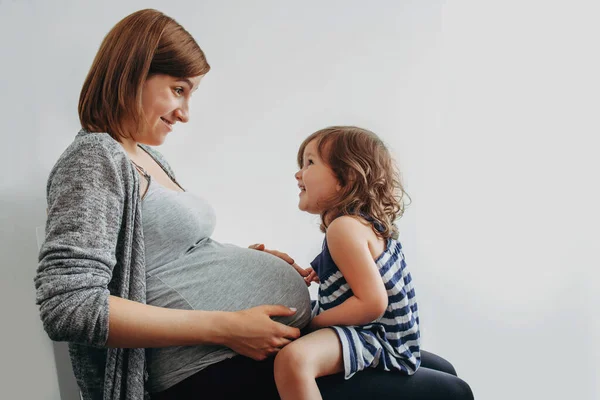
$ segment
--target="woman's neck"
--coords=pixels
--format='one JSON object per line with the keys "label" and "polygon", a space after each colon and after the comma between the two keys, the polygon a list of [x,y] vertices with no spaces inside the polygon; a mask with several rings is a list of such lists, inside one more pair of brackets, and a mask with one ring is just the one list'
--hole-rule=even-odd
{"label": "woman's neck", "polygon": [[141,149],[138,147],[138,143],[134,140],[130,138],[121,138],[120,144],[125,150],[131,158],[136,158],[138,154],[138,153]]}

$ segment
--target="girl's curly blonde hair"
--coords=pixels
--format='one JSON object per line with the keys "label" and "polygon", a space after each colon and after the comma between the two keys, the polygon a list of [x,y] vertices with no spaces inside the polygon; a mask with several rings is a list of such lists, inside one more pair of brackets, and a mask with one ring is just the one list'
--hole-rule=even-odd
{"label": "girl's curly blonde hair", "polygon": [[333,126],[318,131],[306,138],[299,149],[297,157],[298,165],[302,169],[304,151],[307,145],[314,140],[320,157],[333,171],[342,187],[341,191],[321,214],[321,231],[326,232],[327,223],[342,215],[356,215],[373,219],[374,225],[380,225],[382,231],[372,228],[378,237],[398,239],[398,229],[394,222],[404,214],[406,198],[411,199],[403,188],[400,179],[400,174],[388,150],[381,139],[371,131],[353,126]]}

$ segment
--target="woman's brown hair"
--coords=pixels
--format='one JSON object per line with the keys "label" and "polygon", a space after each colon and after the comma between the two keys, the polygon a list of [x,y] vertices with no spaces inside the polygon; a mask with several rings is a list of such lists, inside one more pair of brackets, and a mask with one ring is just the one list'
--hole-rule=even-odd
{"label": "woman's brown hair", "polygon": [[126,125],[139,130],[144,129],[145,119],[142,108],[142,87],[147,78],[155,74],[165,74],[178,78],[189,78],[206,74],[210,69],[203,52],[190,34],[173,19],[156,10],[146,9],[132,13],[117,23],[105,37],[93,62],[81,91],[78,108],[80,121],[83,129],[92,132],[106,132],[119,141],[121,137],[130,137],[132,133],[127,131]]}
{"label": "woman's brown hair", "polygon": [[315,140],[319,157],[332,169],[342,188],[338,195],[321,214],[321,231],[325,232],[327,223],[342,215],[356,215],[373,219],[373,223],[381,227],[381,231],[374,228],[374,232],[381,238],[398,238],[398,231],[394,221],[402,216],[405,208],[405,199],[409,197],[401,184],[399,171],[383,141],[373,132],[353,126],[333,126],[318,131],[306,138],[299,149],[297,157],[298,164],[301,169],[304,163],[303,157],[305,148],[311,141]]}

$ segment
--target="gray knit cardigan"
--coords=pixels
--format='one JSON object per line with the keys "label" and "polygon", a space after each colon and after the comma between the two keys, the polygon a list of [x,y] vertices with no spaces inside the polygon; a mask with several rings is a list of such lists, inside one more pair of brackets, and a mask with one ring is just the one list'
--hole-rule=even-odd
{"label": "gray knit cardigan", "polygon": [[[68,341],[72,366],[84,400],[140,400],[148,397],[145,387],[145,350],[141,348],[106,348],[109,329],[109,315],[108,298],[110,294],[142,303],[146,302],[145,262],[139,187],[139,177],[122,146],[106,133],[90,133],[82,130],[57,161],[49,176],[47,187],[48,211],[45,240],[40,250],[38,270],[35,278],[36,298],[44,328],[53,341]],[[170,177],[174,179],[172,171],[160,154],[148,147],[141,146],[160,164]]]}

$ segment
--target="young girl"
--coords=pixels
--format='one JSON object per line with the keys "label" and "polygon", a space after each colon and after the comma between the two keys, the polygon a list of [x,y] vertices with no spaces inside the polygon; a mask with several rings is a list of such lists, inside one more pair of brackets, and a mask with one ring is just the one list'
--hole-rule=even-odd
{"label": "young girl", "polygon": [[319,282],[318,298],[309,327],[312,332],[294,341],[279,352],[275,360],[275,380],[282,399],[321,399],[315,378],[340,372],[348,379],[360,370],[371,367],[412,376],[421,364],[419,320],[417,304],[410,274],[406,266],[394,221],[402,215],[404,192],[390,154],[380,139],[373,132],[355,127],[340,126],[327,128],[314,133],[303,142],[298,153],[299,171],[295,174],[300,190],[299,209],[321,216],[321,230],[326,234],[322,251],[302,274],[308,282]]}

